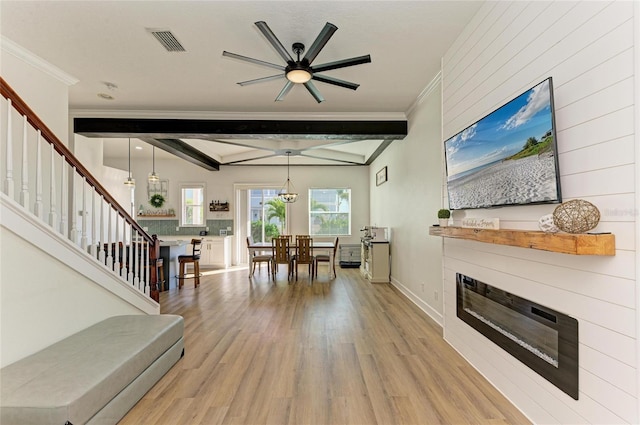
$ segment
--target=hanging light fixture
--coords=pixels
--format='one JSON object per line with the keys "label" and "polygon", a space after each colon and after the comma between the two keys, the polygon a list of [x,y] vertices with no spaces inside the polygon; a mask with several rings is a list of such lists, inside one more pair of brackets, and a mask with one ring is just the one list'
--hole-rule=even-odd
{"label": "hanging light fixture", "polygon": [[151,183],[155,183],[159,181],[160,180],[158,175],[156,174],[155,169],[155,146],[152,146],[152,158],[153,164],[152,173],[149,174],[148,178],[148,182]]}
{"label": "hanging light fixture", "polygon": [[289,174],[289,158],[292,151],[286,151],[287,157],[287,179],[285,183],[281,189],[278,195],[281,200],[286,203],[295,203],[299,194],[292,191],[293,185],[290,181]]}
{"label": "hanging light fixture", "polygon": [[124,183],[126,187],[127,186],[133,189],[135,186],[135,181],[131,176],[131,142],[129,137],[129,145],[128,154],[129,162],[128,164],[129,174],[128,178],[127,178]]}

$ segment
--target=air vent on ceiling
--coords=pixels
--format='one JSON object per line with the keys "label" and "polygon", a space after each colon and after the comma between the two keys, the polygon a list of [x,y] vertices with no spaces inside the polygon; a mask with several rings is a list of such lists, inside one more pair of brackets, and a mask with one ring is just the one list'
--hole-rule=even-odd
{"label": "air vent on ceiling", "polygon": [[181,52],[186,51],[179,41],[175,37],[170,30],[162,29],[149,29],[148,27],[147,31],[153,35],[163,46],[167,51],[172,52]]}

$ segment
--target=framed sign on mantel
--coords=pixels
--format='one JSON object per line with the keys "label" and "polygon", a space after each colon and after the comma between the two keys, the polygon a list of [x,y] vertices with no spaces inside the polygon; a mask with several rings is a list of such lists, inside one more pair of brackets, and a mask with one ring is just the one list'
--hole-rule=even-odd
{"label": "framed sign on mantel", "polygon": [[378,186],[382,184],[388,180],[387,171],[387,166],[386,166],[376,173],[376,185]]}

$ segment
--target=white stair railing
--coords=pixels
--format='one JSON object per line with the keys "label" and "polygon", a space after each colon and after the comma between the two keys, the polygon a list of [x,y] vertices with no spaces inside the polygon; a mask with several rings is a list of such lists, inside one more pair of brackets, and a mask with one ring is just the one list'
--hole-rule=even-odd
{"label": "white stair railing", "polygon": [[[149,236],[127,212],[105,189],[10,87],[0,78],[1,105],[0,124],[6,131],[0,130],[0,143],[5,159],[0,166],[0,172],[3,177],[3,193],[48,225],[51,231],[73,242],[79,251],[95,260],[135,288],[155,300],[159,300],[156,260],[159,256],[159,242],[156,236]],[[49,144],[50,149],[44,149],[45,143]],[[74,214],[80,208],[80,214]]]}

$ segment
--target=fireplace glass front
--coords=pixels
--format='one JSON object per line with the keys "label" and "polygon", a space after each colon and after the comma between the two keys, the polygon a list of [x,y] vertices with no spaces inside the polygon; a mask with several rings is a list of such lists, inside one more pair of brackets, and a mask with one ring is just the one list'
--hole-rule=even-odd
{"label": "fireplace glass front", "polygon": [[578,400],[578,322],[574,318],[459,273],[457,273],[457,316],[478,331],[573,398]]}

